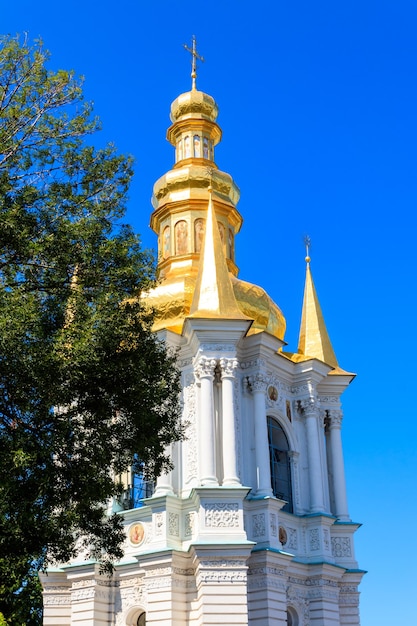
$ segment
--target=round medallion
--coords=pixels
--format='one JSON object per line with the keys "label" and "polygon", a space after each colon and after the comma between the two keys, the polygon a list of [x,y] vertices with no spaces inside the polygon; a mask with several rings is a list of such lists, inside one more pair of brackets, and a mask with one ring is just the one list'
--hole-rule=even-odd
{"label": "round medallion", "polygon": [[141,522],[137,522],[130,527],[128,534],[129,539],[132,544],[136,546],[142,544],[145,538],[145,527]]}
{"label": "round medallion", "polygon": [[285,545],[287,542],[287,534],[286,530],[283,526],[279,526],[279,540],[282,545]]}

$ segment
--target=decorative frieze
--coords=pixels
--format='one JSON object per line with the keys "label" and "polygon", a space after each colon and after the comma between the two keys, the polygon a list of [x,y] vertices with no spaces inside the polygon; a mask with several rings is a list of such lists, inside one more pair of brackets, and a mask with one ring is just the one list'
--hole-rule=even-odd
{"label": "decorative frieze", "polygon": [[239,527],[239,506],[237,502],[235,503],[219,503],[207,504],[205,508],[205,526],[216,528],[223,527],[228,528]]}
{"label": "decorative frieze", "polygon": [[233,353],[236,351],[236,347],[232,344],[213,344],[203,343],[200,347],[202,353],[213,352],[220,354],[229,353]]}
{"label": "decorative frieze", "polygon": [[243,362],[242,361],[240,365],[242,370],[249,369],[263,369],[265,368],[267,364],[265,360],[260,358],[256,358],[258,359],[255,359]]}

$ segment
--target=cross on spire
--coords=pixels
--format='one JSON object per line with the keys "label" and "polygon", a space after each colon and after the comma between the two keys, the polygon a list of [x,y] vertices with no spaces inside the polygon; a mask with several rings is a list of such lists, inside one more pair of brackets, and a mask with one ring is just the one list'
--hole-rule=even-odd
{"label": "cross on spire", "polygon": [[204,58],[198,54],[196,46],[196,38],[194,34],[192,37],[192,48],[183,43],[184,48],[192,55],[192,70],[191,74],[192,82],[192,89],[194,90],[196,89],[197,65],[197,59],[204,63]]}
{"label": "cross on spire", "polygon": [[306,255],[305,260],[308,264],[310,261],[310,257],[309,253],[311,244],[311,241],[310,236],[306,235],[304,238],[304,242],[306,249]]}

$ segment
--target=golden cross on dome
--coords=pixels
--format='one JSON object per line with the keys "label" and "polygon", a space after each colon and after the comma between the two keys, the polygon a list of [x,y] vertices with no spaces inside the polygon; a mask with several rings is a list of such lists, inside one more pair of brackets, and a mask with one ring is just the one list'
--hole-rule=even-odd
{"label": "golden cross on dome", "polygon": [[191,53],[192,57],[192,70],[191,74],[192,80],[192,89],[194,90],[196,89],[197,65],[197,59],[204,63],[204,58],[198,54],[196,46],[196,38],[193,34],[192,39],[192,48],[183,43],[183,45],[186,50]]}

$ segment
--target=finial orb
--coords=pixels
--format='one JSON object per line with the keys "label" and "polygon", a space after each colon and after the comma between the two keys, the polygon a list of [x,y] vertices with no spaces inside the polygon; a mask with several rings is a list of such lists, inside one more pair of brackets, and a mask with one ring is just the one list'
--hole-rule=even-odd
{"label": "finial orb", "polygon": [[310,256],[306,256],[305,259],[306,262],[309,263],[311,259],[310,260]]}

